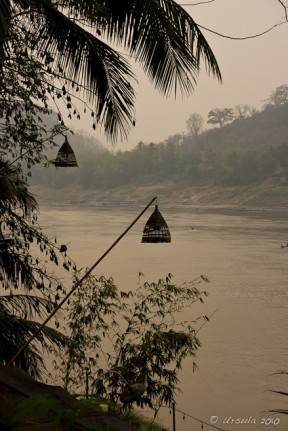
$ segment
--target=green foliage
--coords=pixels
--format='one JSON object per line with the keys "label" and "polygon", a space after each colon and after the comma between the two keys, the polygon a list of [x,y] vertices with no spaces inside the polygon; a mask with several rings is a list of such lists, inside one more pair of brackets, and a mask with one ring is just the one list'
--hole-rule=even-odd
{"label": "green foliage", "polygon": [[255,149],[245,148],[235,149],[237,148],[225,148],[218,155],[215,168],[215,175],[218,182],[224,185],[232,186],[239,185],[247,185],[264,179],[267,173],[264,170],[265,166],[262,153],[261,155]]}
{"label": "green foliage", "polygon": [[132,426],[135,431],[165,431],[165,428],[158,424],[153,421],[145,419],[144,417],[137,412],[137,414],[135,411],[131,410],[126,410],[123,414],[124,419]]}
{"label": "green foliage", "polygon": [[280,144],[271,150],[274,157],[277,161],[280,167],[288,168],[288,145],[287,143],[284,143]]}
{"label": "green foliage", "polygon": [[200,114],[196,113],[192,113],[186,122],[186,126],[188,130],[188,133],[193,136],[198,136],[201,131],[202,131],[204,123],[204,119],[203,118]]}
{"label": "green foliage", "polygon": [[[39,421],[43,420],[45,421],[49,420],[51,424],[57,427],[62,424],[66,427],[72,427],[78,419],[88,411],[93,413],[103,413],[103,407],[108,407],[107,400],[94,395],[92,398],[76,400],[69,407],[63,406],[60,400],[48,394],[39,394],[36,396],[32,396],[19,402],[15,407],[13,413],[13,418],[12,423],[15,424],[19,421],[24,420],[28,417]],[[128,411],[120,413],[118,409],[114,406],[115,413],[132,426],[135,431],[164,431],[164,428],[155,423],[143,418],[139,413]],[[97,431],[118,431],[120,430],[104,424],[100,429],[98,426]],[[110,403],[108,408],[113,410],[113,407]],[[93,431],[95,428],[90,427],[89,430]]]}
{"label": "green foliage", "polygon": [[268,108],[270,103],[271,104],[275,106],[283,105],[288,103],[288,85],[281,85],[277,87],[276,88],[272,93],[268,99]]}
{"label": "green foliage", "polygon": [[[86,369],[90,370],[89,381],[93,381],[93,387],[97,394],[104,396],[117,404],[128,387],[136,387],[136,383],[146,384],[146,393],[136,401],[138,405],[152,407],[159,404],[170,404],[178,387],[178,374],[181,369],[183,360],[187,357],[193,357],[193,370],[196,366],[194,358],[201,345],[198,336],[199,326],[209,319],[205,316],[185,321],[179,317],[185,308],[189,307],[196,302],[202,302],[207,293],[198,289],[198,284],[209,281],[205,276],[178,286],[173,283],[171,274],[157,282],[142,282],[142,274],[140,274],[138,289],[127,292],[118,290],[112,278],[90,276],[78,289],[70,304],[69,322],[71,342],[65,354],[54,363],[66,386],[70,391],[83,387]],[[75,282],[80,277],[76,274]],[[101,368],[105,362],[106,369]]]}
{"label": "green foliage", "polygon": [[85,400],[76,400],[68,407],[64,407],[60,400],[49,394],[39,394],[36,396],[32,396],[24,400],[17,404],[14,410],[13,421],[14,423],[31,416],[41,421],[49,419],[55,426],[65,423],[66,426],[72,426],[79,417],[89,408],[96,412],[102,411],[99,407],[101,399]]}
{"label": "green foliage", "polygon": [[208,113],[208,118],[207,123],[212,124],[219,124],[220,127],[224,126],[224,124],[229,123],[235,118],[234,112],[232,108],[225,108],[221,109],[219,108],[215,108]]}
{"label": "green foliage", "polygon": [[237,104],[234,108],[234,118],[240,120],[242,120],[249,117],[254,115],[258,112],[256,108],[247,104]]}
{"label": "green foliage", "polygon": [[[13,418],[13,422],[16,422],[29,416],[36,416],[39,420],[47,418],[48,414],[52,412],[60,412],[61,407],[59,400],[46,394],[42,395],[33,396],[25,399],[16,405],[14,412]],[[59,421],[54,419],[56,424]]]}

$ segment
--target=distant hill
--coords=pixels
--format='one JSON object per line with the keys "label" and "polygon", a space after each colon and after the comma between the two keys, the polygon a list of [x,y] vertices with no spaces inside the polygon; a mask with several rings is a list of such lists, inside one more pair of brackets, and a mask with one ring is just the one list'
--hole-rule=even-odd
{"label": "distant hill", "polygon": [[218,149],[225,147],[240,147],[238,148],[249,147],[259,149],[266,149],[277,146],[283,143],[288,143],[288,104],[284,104],[279,106],[271,106],[262,111],[256,113],[250,117],[243,119],[238,119],[222,127],[209,130],[200,135],[195,139],[187,137],[184,139],[185,147],[191,145],[202,145],[208,148]]}
{"label": "distant hill", "polygon": [[146,144],[140,142],[135,149],[114,154],[100,146],[95,153],[92,142],[86,137],[74,135],[70,142],[75,150],[80,168],[56,169],[52,166],[48,169],[37,167],[32,178],[32,186],[49,200],[59,201],[112,200],[139,201],[146,196],[158,193],[168,202],[176,199],[188,204],[199,205],[224,205],[281,206],[288,206],[288,119],[288,104],[275,107],[270,107],[245,119],[239,120],[222,127],[209,130],[196,137],[184,136],[179,141],[179,136],[169,137],[165,142]]}

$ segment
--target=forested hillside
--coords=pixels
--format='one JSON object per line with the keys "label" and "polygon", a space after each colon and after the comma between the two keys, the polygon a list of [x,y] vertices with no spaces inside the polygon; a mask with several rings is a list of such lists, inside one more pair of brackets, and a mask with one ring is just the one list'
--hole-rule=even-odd
{"label": "forested hillside", "polygon": [[[85,197],[87,191],[104,192],[115,188],[160,187],[169,196],[169,191],[185,189],[192,187],[254,187],[264,183],[284,187],[288,181],[288,103],[277,105],[270,105],[261,111],[242,119],[236,119],[229,124],[206,131],[200,134],[190,135],[177,135],[169,137],[166,141],[158,143],[139,143],[133,150],[113,153],[107,149],[98,147],[98,151],[79,146],[74,147],[78,162],[79,168],[38,168],[33,172],[32,185],[43,186],[56,190],[59,196],[65,188],[65,195],[70,188],[69,198],[73,197],[73,190],[82,191]],[[126,194],[126,199],[134,197]]]}

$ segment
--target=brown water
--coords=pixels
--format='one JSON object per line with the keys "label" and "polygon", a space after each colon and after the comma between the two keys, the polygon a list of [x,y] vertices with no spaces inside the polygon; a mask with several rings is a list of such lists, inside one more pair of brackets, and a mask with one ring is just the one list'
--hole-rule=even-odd
{"label": "brown water", "polygon": [[[186,413],[184,421],[182,413],[176,412],[176,431],[201,430],[201,423],[192,419],[188,414],[209,423],[211,416],[218,416],[217,427],[226,430],[257,430],[274,429],[278,431],[288,431],[288,420],[286,416],[260,413],[268,409],[288,407],[288,398],[271,393],[269,389],[288,390],[288,377],[271,375],[279,370],[288,370],[288,341],[287,337],[288,321],[288,248],[281,249],[280,245],[288,241],[288,214],[269,212],[238,212],[214,213],[160,208],[170,228],[172,235],[172,244],[140,244],[142,229],[151,211],[149,210],[99,266],[96,273],[114,277],[119,287],[132,289],[136,284],[139,271],[143,272],[148,280],[156,280],[170,272],[174,275],[176,283],[191,280],[202,274],[207,275],[211,283],[205,287],[210,293],[200,313],[210,315],[217,310],[212,319],[201,331],[200,336],[203,346],[196,359],[200,370],[193,374],[190,360],[186,360],[181,376],[181,393],[177,399],[177,409]],[[140,208],[123,208],[105,209],[97,207],[63,207],[42,208],[40,222],[46,229],[48,236],[57,235],[59,243],[69,243],[69,254],[76,260],[78,267],[91,266],[126,228],[139,212]],[[163,424],[172,427],[172,418],[164,408],[160,413]],[[247,423],[238,424],[230,422],[239,418]],[[204,430],[213,430],[208,425],[204,425]]]}

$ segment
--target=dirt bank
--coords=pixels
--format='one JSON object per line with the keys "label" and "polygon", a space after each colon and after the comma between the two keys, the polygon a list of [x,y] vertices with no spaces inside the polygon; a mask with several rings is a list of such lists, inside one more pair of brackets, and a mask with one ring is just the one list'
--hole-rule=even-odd
{"label": "dirt bank", "polygon": [[166,182],[161,184],[142,186],[135,186],[131,185],[108,189],[100,189],[89,190],[80,188],[70,187],[55,189],[49,188],[42,186],[32,186],[31,190],[35,195],[40,205],[43,204],[84,204],[88,202],[120,202],[134,204],[142,204],[153,197],[157,196],[162,205],[167,205],[175,207],[180,206],[189,206],[201,208],[246,208],[269,209],[288,209],[288,186],[279,186],[267,183],[251,187],[211,187],[207,186],[203,187],[184,186],[180,184]]}

